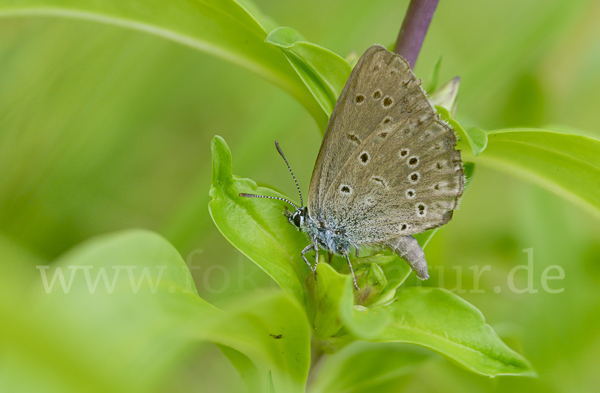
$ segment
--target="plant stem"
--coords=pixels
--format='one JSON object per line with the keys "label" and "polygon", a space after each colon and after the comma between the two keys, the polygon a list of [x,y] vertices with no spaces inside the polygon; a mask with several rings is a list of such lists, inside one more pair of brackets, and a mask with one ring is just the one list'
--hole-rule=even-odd
{"label": "plant stem", "polygon": [[434,13],[437,7],[439,0],[411,0],[400,30],[395,47],[394,52],[404,57],[413,69],[415,64]]}

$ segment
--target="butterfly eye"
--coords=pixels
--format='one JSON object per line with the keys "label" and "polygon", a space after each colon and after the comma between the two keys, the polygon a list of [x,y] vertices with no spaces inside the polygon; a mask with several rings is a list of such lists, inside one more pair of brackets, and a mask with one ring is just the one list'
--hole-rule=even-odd
{"label": "butterfly eye", "polygon": [[296,212],[293,216],[293,222],[295,226],[300,227],[302,223],[303,219],[303,218],[300,213]]}

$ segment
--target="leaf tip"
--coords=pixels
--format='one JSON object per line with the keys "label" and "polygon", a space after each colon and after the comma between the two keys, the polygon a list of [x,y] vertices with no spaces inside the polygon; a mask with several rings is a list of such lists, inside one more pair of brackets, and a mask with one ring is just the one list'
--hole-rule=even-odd
{"label": "leaf tip", "polygon": [[290,27],[283,26],[275,29],[268,34],[265,40],[267,43],[283,48],[289,48],[293,46],[296,42],[301,41],[305,41],[304,37],[296,30]]}
{"label": "leaf tip", "polygon": [[211,142],[212,166],[212,183],[214,188],[219,183],[232,178],[231,163],[231,152],[225,140],[220,135],[215,135]]}
{"label": "leaf tip", "polygon": [[487,147],[488,142],[488,138],[487,133],[483,130],[476,127],[469,127],[466,131],[472,141],[473,148],[473,152],[474,156],[477,156],[483,152]]}

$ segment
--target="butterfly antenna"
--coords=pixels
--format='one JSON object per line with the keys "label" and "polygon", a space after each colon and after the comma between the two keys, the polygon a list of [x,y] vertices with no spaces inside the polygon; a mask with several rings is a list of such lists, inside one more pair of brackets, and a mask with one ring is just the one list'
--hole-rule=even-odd
{"label": "butterfly antenna", "polygon": [[283,198],[278,197],[266,196],[253,194],[241,193],[240,192],[239,196],[242,197],[262,198],[270,199],[274,199],[283,201],[289,204],[295,208],[295,209],[299,209],[295,204],[288,200]]}
{"label": "butterfly antenna", "polygon": [[303,199],[299,185],[297,180],[284,154],[281,149],[277,140],[275,140],[275,144],[278,151],[284,160],[292,176],[297,187],[297,188],[301,202],[301,207],[303,207]]}

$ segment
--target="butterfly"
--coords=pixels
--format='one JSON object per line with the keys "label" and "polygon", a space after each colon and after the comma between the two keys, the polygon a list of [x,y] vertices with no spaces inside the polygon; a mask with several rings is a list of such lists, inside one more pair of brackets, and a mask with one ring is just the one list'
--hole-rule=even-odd
{"label": "butterfly", "polygon": [[[424,252],[412,235],[447,224],[457,207],[465,185],[465,178],[460,151],[455,149],[457,141],[453,128],[440,118],[405,59],[379,45],[373,45],[361,56],[348,79],[330,117],[311,178],[307,205],[305,206],[298,183],[284,154],[276,140],[276,147],[293,177],[300,195],[300,207],[286,199],[252,194],[240,194],[240,196],[283,200],[296,209],[292,212],[285,208],[284,214],[295,228],[305,233],[311,243],[300,253],[316,279],[319,249],[346,257],[355,285],[358,290],[350,255],[353,249],[358,257],[363,248],[388,248],[404,259],[421,280],[429,278]],[[316,251],[314,267],[305,256],[310,250]]]}

